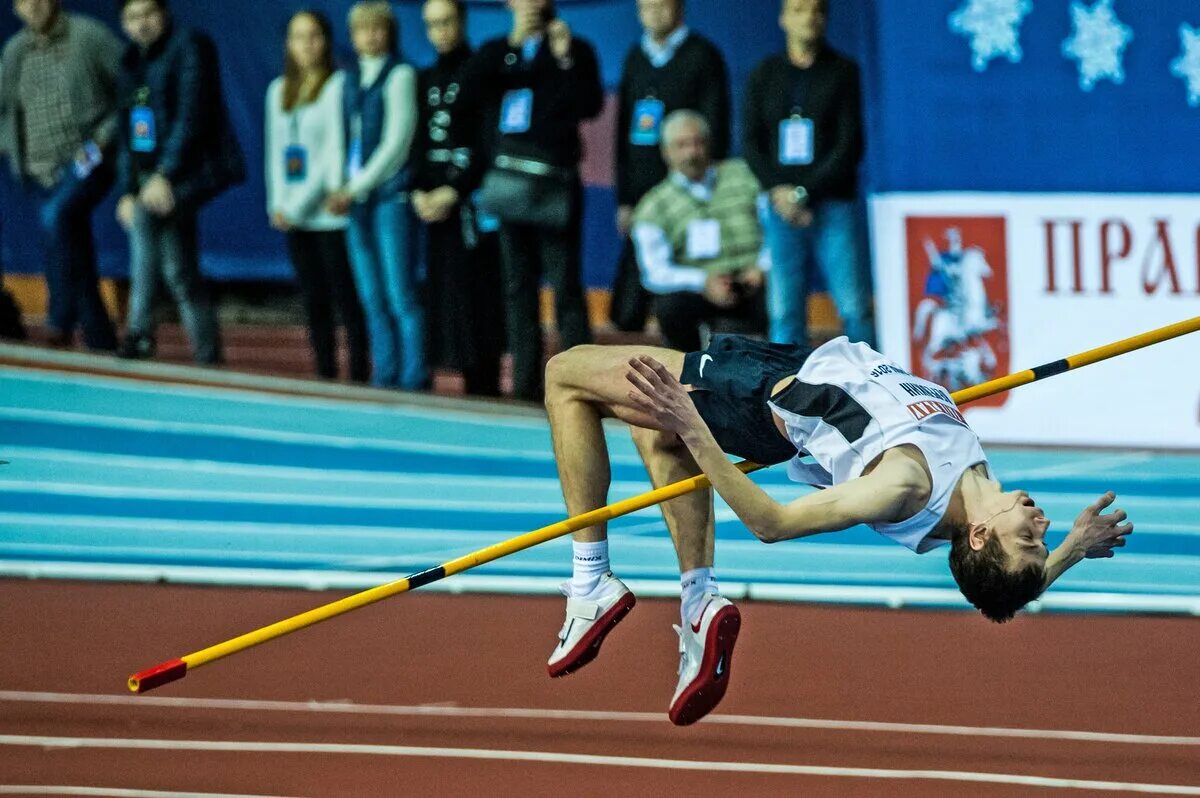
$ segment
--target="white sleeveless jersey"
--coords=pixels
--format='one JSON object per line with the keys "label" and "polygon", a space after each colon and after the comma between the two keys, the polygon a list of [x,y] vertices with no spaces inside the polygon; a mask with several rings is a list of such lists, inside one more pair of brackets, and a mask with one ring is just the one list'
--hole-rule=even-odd
{"label": "white sleeveless jersey", "polygon": [[[784,422],[790,439],[801,454],[787,465],[791,479],[825,488],[860,476],[866,467],[885,450],[904,444],[915,446],[923,453],[934,483],[928,505],[909,520],[897,523],[870,525],[874,530],[921,554],[949,541],[929,537],[943,517],[963,472],[975,464],[988,464],[983,449],[944,388],[910,374],[864,344],[839,337],[816,349],[807,359],[791,385],[768,403],[773,413]],[[811,456],[816,463],[804,462],[804,452]]]}

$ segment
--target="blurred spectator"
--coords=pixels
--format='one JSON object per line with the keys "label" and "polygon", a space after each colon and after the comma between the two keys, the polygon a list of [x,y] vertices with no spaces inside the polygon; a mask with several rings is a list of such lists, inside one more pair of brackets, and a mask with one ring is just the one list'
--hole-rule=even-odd
{"label": "blurred spectator", "polygon": [[200,270],[197,225],[200,208],[222,192],[246,179],[242,152],[233,133],[223,99],[215,43],[204,33],[175,27],[165,0],[121,0],[122,27],[132,43],[122,60],[118,88],[121,115],[118,178],[121,195],[116,216],[131,236],[131,289],[127,334],[119,354],[129,358],[150,358],[155,350],[153,305],[160,277],[176,302],[197,363],[216,364],[223,362],[217,315]]}
{"label": "blurred spectator", "polygon": [[644,32],[641,42],[630,50],[625,62],[620,85],[616,146],[617,226],[625,240],[613,288],[611,317],[615,325],[626,332],[643,329],[650,301],[640,282],[630,234],[633,210],[645,194],[668,174],[660,150],[662,121],[671,113],[682,108],[697,111],[707,120],[712,131],[710,146],[711,156],[718,161],[728,157],[730,133],[730,102],[727,69],[722,53],[709,40],[690,31],[683,18],[684,0],[638,0],[638,13]]}
{"label": "blurred spectator", "polygon": [[683,109],[668,115],[662,124],[662,152],[671,172],[668,177],[648,192],[634,210],[632,234],[645,288],[657,295],[656,312],[667,346],[684,351],[701,350],[700,325],[719,326],[733,322],[740,333],[761,333],[765,327],[762,261],[763,243],[758,211],[760,185],[742,160],[728,160],[715,165],[710,155],[710,131],[703,115]]}
{"label": "blurred spectator", "polygon": [[288,251],[304,298],[317,375],[327,379],[338,377],[336,331],[338,315],[345,329],[349,355],[349,377],[354,382],[367,382],[371,374],[365,325],[346,251],[345,218],[333,215],[323,208],[329,193],[341,186],[345,150],[342,107],[343,73],[335,72],[331,24],[326,16],[313,10],[296,12],[287,28],[284,74],[269,85],[266,102],[265,167],[269,219],[273,227],[285,233]]}
{"label": "blurred spectator", "polygon": [[743,154],[770,197],[764,227],[773,265],[767,293],[771,340],[783,343],[807,343],[808,264],[811,256],[822,271],[849,339],[874,345],[870,280],[863,252],[862,225],[856,201],[858,167],[864,151],[858,67],[824,42],[829,0],[783,0],[780,25],[786,35],[787,53],[768,57],[753,71],[746,88],[744,103]]}
{"label": "blurred spectator", "polygon": [[466,10],[462,0],[425,0],[423,15],[427,36],[437,52],[437,63],[419,73],[417,93],[421,111],[413,153],[414,175],[413,207],[427,226],[427,255],[430,349],[435,364],[462,372],[467,394],[498,397],[503,336],[498,244],[495,236],[480,233],[471,196],[482,166],[481,131],[478,109],[464,106],[462,84],[472,52],[465,39]]}
{"label": "blurred spectator", "polygon": [[326,206],[335,214],[350,214],[348,241],[355,280],[367,323],[373,364],[372,382],[375,386],[419,390],[428,386],[425,350],[424,313],[420,298],[412,214],[409,204],[410,171],[407,167],[417,121],[416,71],[400,58],[398,23],[387,0],[365,0],[352,6],[349,17],[352,42],[359,59],[346,73],[343,106],[346,147],[345,184],[331,196]]}
{"label": "blurred spectator", "polygon": [[116,332],[100,297],[91,215],[113,186],[112,155],[117,122],[115,83],[122,45],[113,33],[92,18],[64,12],[58,0],[16,0],[13,8],[25,27],[6,44],[0,63],[0,153],[7,152],[14,175],[32,191],[39,204],[39,217],[46,247],[46,280],[49,296],[48,320],[54,345],[72,346],[76,326],[81,327],[85,344],[92,350],[113,351],[117,345]]}
{"label": "blurred spectator", "polygon": [[[20,310],[12,296],[5,288],[3,284],[3,263],[0,261],[0,339],[21,340],[27,340],[27,332],[22,321]],[[0,219],[0,224],[4,220]]]}
{"label": "blurred spectator", "polygon": [[597,57],[591,44],[575,35],[550,0],[506,0],[513,16],[510,35],[484,44],[470,66],[469,90],[480,93],[481,104],[499,109],[494,162],[484,178],[481,194],[482,207],[502,219],[500,238],[504,281],[507,340],[513,356],[514,396],[526,400],[542,400],[543,343],[539,311],[539,293],[543,275],[554,288],[558,329],[563,350],[592,340],[581,276],[582,186],[578,171],[582,152],[579,123],[600,114],[604,99]]}

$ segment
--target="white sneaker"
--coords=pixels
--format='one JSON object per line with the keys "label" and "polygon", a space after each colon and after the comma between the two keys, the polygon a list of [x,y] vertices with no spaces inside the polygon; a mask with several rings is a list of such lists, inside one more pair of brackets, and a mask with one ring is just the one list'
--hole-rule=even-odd
{"label": "white sneaker", "polygon": [[552,677],[562,677],[578,670],[595,659],[606,636],[628,613],[636,605],[636,598],[623,582],[608,572],[591,595],[600,597],[594,600],[568,597],[565,620],[558,637],[558,643],[547,663],[548,674]]}
{"label": "white sneaker", "polygon": [[681,726],[693,724],[712,711],[723,698],[728,684],[733,651],[740,628],[740,611],[729,601],[719,596],[711,596],[702,611],[699,623],[684,627],[674,626],[680,638],[679,681],[670,705],[669,716],[672,723]]}

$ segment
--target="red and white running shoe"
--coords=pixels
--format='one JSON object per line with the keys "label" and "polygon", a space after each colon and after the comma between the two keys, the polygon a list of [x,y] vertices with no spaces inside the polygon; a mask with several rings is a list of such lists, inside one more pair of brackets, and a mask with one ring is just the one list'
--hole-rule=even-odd
{"label": "red and white running shoe", "polygon": [[558,637],[558,643],[548,661],[547,666],[549,675],[556,678],[571,674],[595,659],[606,636],[628,613],[636,605],[636,598],[624,583],[610,573],[605,575],[592,595],[599,595],[595,600],[568,597],[565,620]]}
{"label": "red and white running shoe", "polygon": [[719,596],[712,596],[702,611],[699,623],[684,627],[674,626],[680,638],[679,681],[670,705],[669,716],[672,723],[683,726],[695,723],[714,709],[722,699],[728,686],[733,651],[740,629],[740,611],[729,601]]}

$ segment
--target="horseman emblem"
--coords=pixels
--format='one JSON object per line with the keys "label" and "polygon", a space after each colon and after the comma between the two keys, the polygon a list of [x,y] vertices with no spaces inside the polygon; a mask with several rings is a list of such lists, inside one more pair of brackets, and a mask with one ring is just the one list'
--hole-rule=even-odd
{"label": "horseman emblem", "polygon": [[1007,294],[1003,219],[908,219],[912,364],[914,372],[953,391],[978,384],[1006,372],[1008,365],[1008,343],[1005,329]]}

